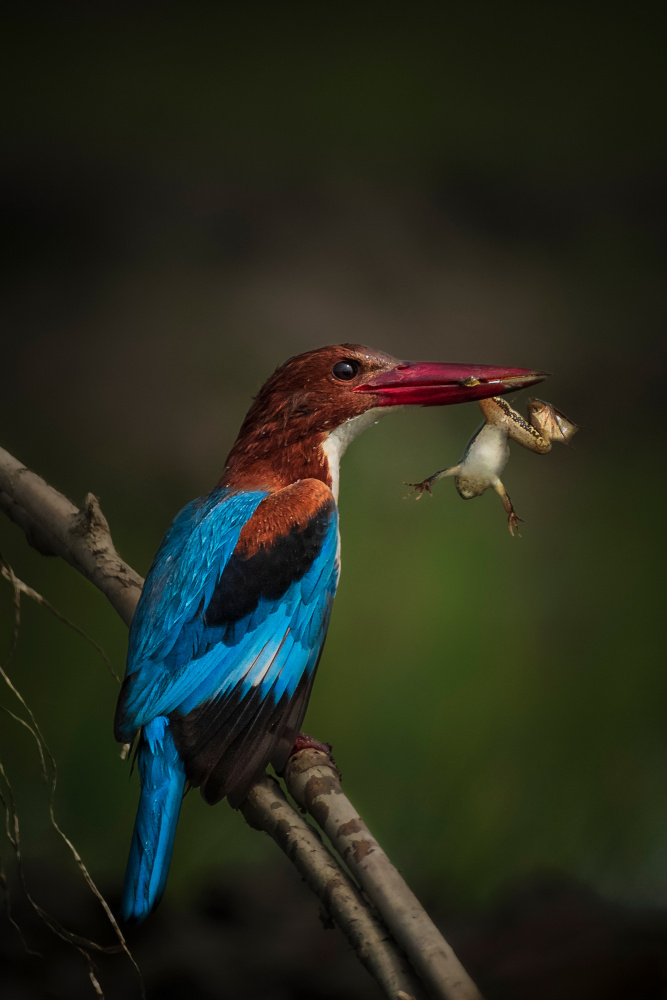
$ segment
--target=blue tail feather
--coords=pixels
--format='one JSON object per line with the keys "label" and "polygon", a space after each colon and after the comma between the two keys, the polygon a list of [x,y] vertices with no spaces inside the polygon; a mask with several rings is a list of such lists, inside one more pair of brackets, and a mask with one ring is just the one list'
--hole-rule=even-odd
{"label": "blue tail feather", "polygon": [[186,779],[184,766],[176,750],[167,717],[159,717],[144,727],[138,751],[138,764],[141,786],[141,795],[125,877],[120,912],[125,921],[142,922],[161,899],[167,880],[174,840]]}

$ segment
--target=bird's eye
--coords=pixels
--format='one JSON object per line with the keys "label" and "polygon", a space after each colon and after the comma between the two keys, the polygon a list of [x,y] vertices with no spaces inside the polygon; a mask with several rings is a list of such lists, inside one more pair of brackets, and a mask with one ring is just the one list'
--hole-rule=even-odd
{"label": "bird's eye", "polygon": [[333,366],[333,374],[336,379],[344,381],[348,381],[354,378],[358,372],[359,368],[359,364],[355,361],[340,361]]}

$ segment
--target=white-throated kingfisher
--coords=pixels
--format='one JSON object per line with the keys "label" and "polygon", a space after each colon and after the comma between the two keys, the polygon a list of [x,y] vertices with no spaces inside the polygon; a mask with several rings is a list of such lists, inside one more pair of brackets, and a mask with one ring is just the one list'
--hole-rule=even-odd
{"label": "white-throated kingfisher", "polygon": [[345,343],[314,350],[288,360],[264,384],[248,412],[216,488],[184,507],[170,526],[150,568],[130,630],[127,669],[115,716],[115,739],[130,744],[139,733],[138,754],[141,794],[120,907],[125,920],[142,921],[161,898],[166,882],[177,822],[186,784],[200,787],[203,798],[211,805],[226,796],[237,806],[268,763],[282,771],[300,729],[326,634],[339,574],[339,542],[337,504],[340,459],[349,442],[394,407],[454,404],[498,395],[542,381],[546,373],[524,369],[462,364],[401,362],[385,353]]}

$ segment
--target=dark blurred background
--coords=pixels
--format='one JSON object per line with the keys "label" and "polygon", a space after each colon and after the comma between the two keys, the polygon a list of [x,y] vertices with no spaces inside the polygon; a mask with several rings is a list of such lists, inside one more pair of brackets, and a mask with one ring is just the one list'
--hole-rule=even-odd
{"label": "dark blurred background", "polygon": [[[3,26],[4,120],[0,196],[3,236],[0,444],[78,502],[89,489],[99,496],[121,554],[143,575],[174,512],[215,483],[251,396],[287,356],[327,343],[358,341],[403,357],[542,367],[554,374],[538,391],[583,427],[572,446],[541,458],[515,447],[503,479],[524,522],[521,539],[511,539],[497,496],[463,504],[448,480],[417,504],[403,486],[457,460],[480,419],[475,405],[395,414],[358,440],[344,459],[341,496],[343,577],[307,720],[308,731],[333,743],[348,793],[410,883],[441,920],[490,998],[667,997],[667,803],[666,672],[661,648],[665,474],[662,430],[667,298],[664,271],[667,224],[663,33],[650,5],[416,4],[399,10],[364,2],[351,5],[81,4],[51,10],[17,4]],[[209,810],[194,793],[184,803],[166,901],[134,941],[153,996],[371,997],[376,989],[337,934],[319,927],[316,905],[273,845],[224,804]],[[116,686],[91,646],[26,600],[12,676],[34,711],[60,767],[56,815],[112,902],[119,892],[138,795],[111,735]],[[34,896],[75,930],[91,929],[95,907],[50,825],[36,748],[25,729],[3,718],[0,751],[19,804],[26,876]],[[17,528],[1,520],[0,549],[17,573],[102,646],[121,674],[127,633],[100,594],[66,566],[29,550]],[[7,842],[0,850],[28,941],[43,959],[26,956],[10,923],[2,921],[5,997],[90,995],[84,966],[62,943],[48,941],[25,910]],[[0,657],[4,664],[11,638],[12,590],[0,579]],[[104,969],[107,995],[130,996],[135,988],[119,957]]]}

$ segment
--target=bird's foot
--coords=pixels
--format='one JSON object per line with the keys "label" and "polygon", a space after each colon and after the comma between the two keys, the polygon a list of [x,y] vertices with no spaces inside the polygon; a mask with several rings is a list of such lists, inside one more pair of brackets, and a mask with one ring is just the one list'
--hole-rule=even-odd
{"label": "bird's foot", "polygon": [[332,744],[319,741],[304,732],[300,732],[295,739],[293,747],[290,753],[290,758],[303,749],[312,749],[325,753],[340,776],[340,772],[332,753]]}
{"label": "bird's foot", "polygon": [[429,477],[419,483],[405,483],[403,484],[412,487],[411,493],[407,495],[409,496],[413,493],[418,493],[416,499],[419,500],[425,491],[430,495],[432,495],[431,484],[433,477]]}
{"label": "bird's foot", "polygon": [[518,537],[522,537],[519,528],[519,522],[523,521],[523,519],[519,518],[513,509],[508,515],[508,525],[510,533],[514,538],[515,532]]}
{"label": "bird's foot", "polygon": [[332,748],[332,744],[318,741],[313,737],[301,731],[296,737],[290,755],[291,756],[300,751],[306,749],[314,749],[331,756]]}

